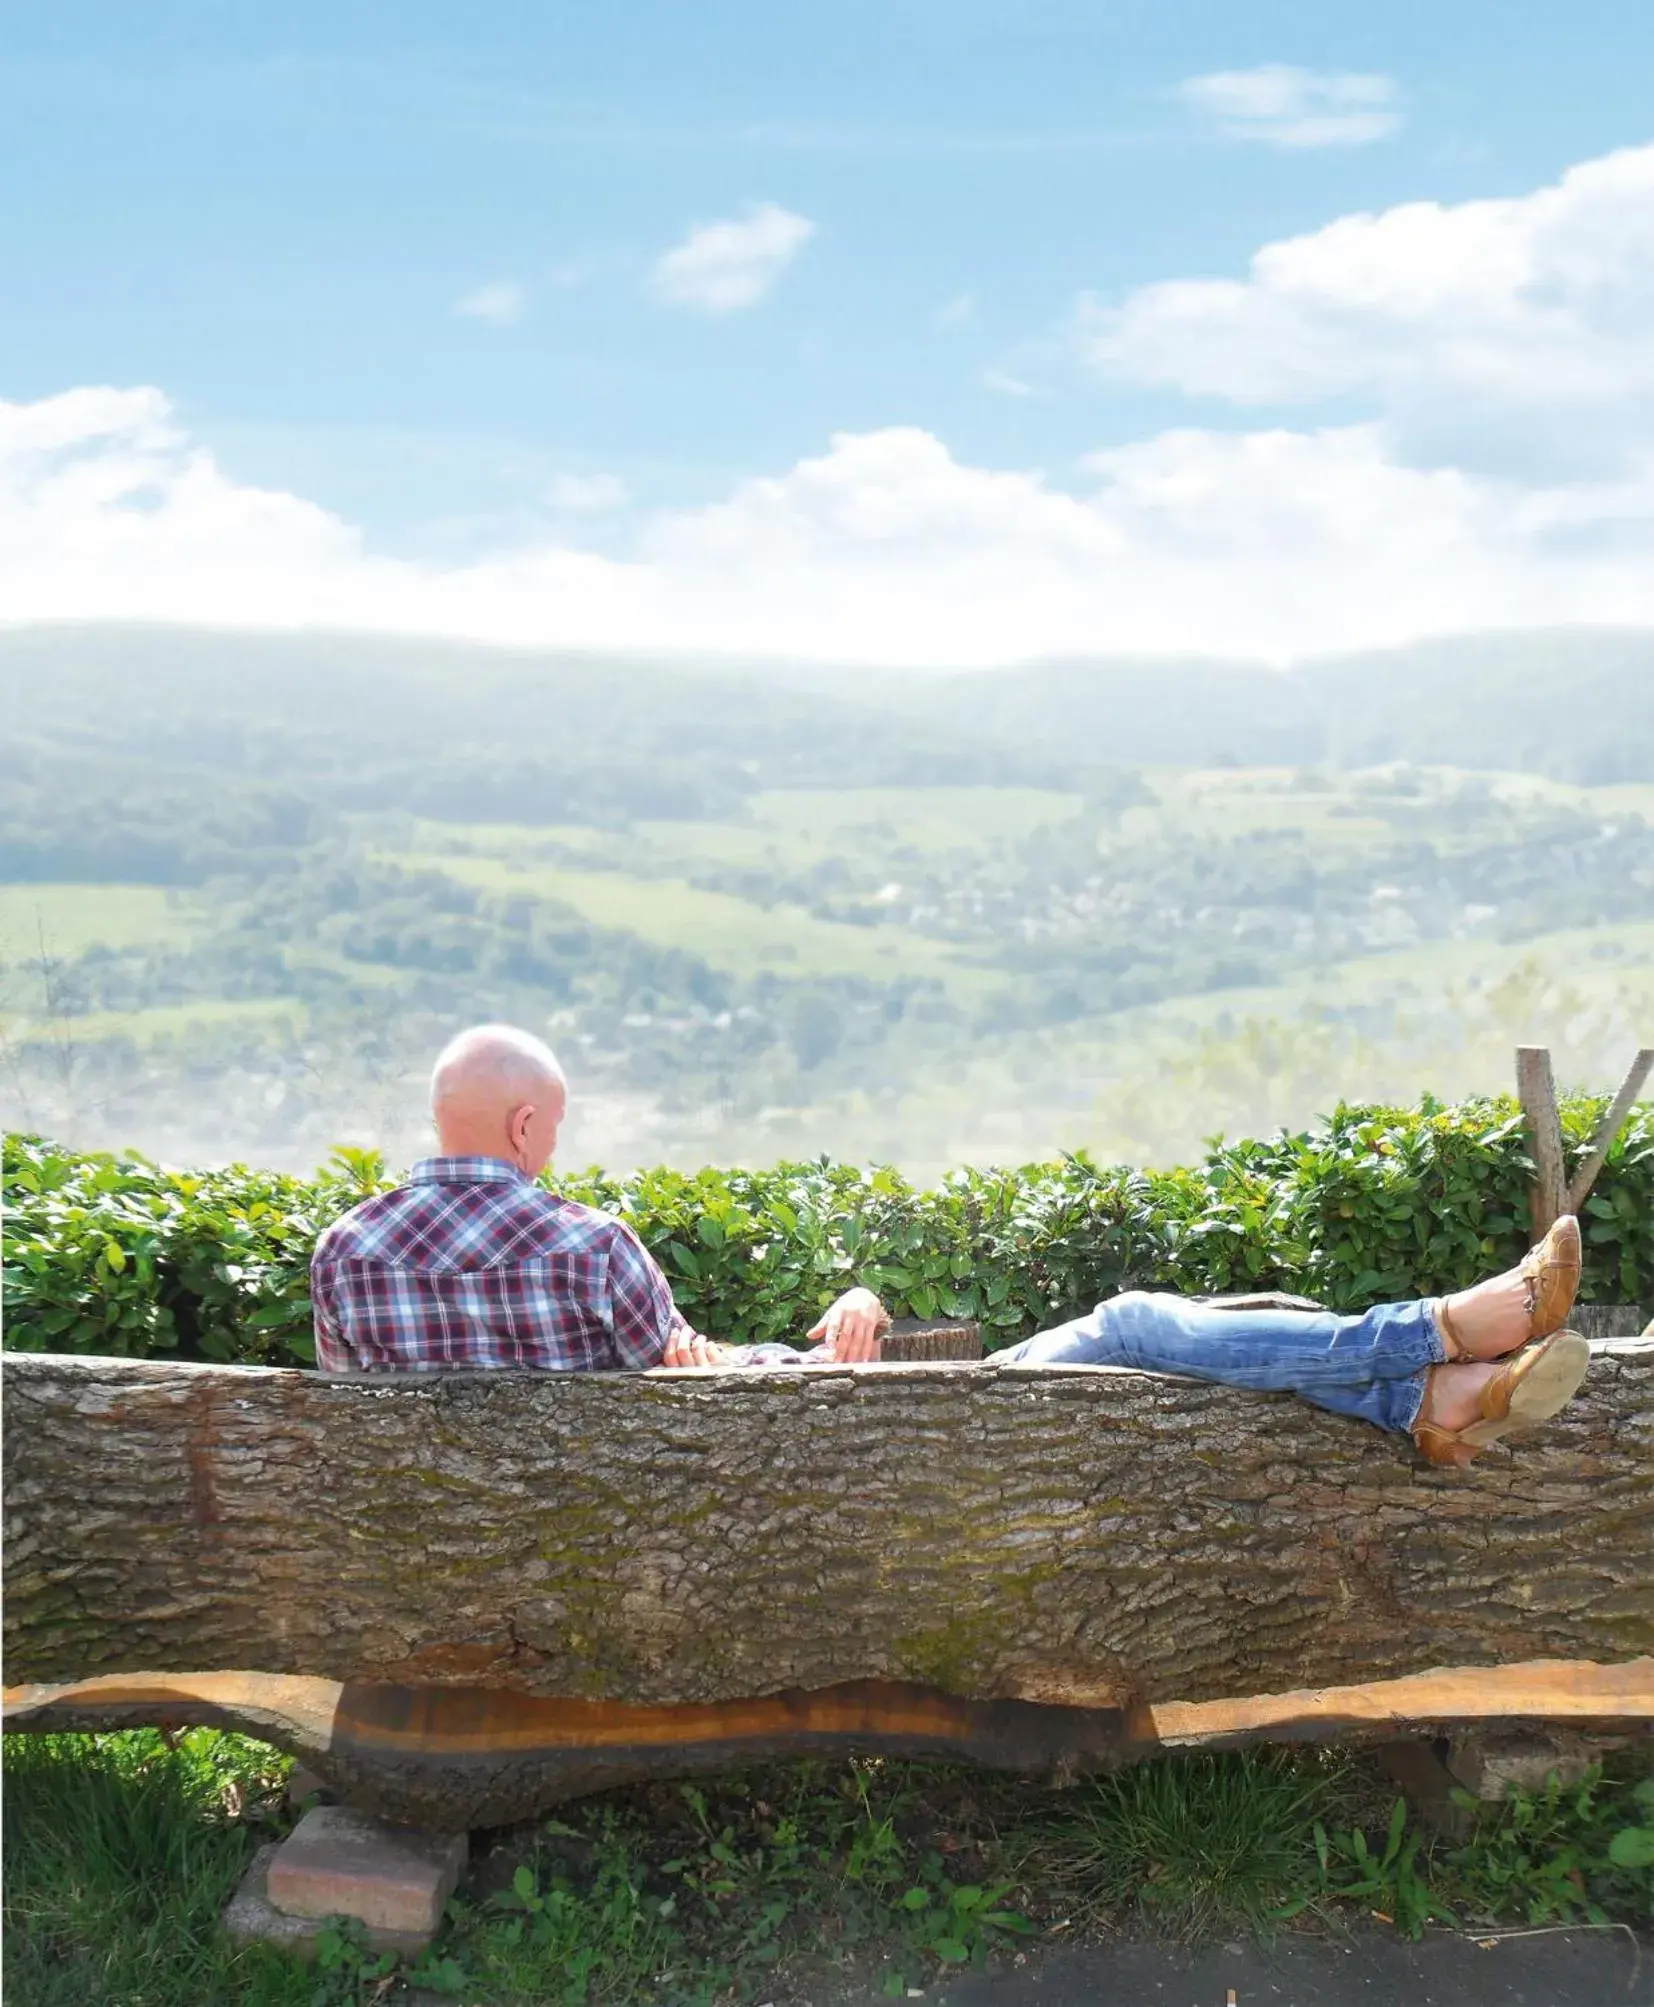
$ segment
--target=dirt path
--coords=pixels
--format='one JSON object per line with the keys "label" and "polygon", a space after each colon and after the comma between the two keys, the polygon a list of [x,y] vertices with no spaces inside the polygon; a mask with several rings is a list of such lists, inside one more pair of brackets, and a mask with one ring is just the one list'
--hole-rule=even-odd
{"label": "dirt path", "polygon": [[1032,1956],[1026,1966],[963,1974],[953,1982],[927,1989],[926,2007],[1231,2007],[1383,2007],[1654,2007],[1654,1942],[1635,1943],[1629,1931],[1613,1930],[1508,1937],[1483,1949],[1475,1940],[1440,1934],[1414,1946],[1387,1934],[1360,1937],[1346,1945],[1316,1940],[1283,1940],[1269,1951],[1249,1944],[1218,1944],[1185,1955],[1150,1944],[1077,1945]]}

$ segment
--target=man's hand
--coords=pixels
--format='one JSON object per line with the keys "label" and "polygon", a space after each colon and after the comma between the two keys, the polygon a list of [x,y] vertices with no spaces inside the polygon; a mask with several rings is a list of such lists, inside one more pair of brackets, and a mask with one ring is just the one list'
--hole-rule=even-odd
{"label": "man's hand", "polygon": [[676,1325],[668,1338],[661,1363],[666,1368],[710,1367],[726,1363],[730,1355],[729,1348],[709,1339],[685,1325]]}
{"label": "man's hand", "polygon": [[854,1287],[839,1297],[809,1333],[809,1338],[822,1340],[823,1355],[837,1363],[855,1363],[877,1361],[881,1355],[881,1336],[891,1323],[890,1315],[874,1292],[864,1287]]}

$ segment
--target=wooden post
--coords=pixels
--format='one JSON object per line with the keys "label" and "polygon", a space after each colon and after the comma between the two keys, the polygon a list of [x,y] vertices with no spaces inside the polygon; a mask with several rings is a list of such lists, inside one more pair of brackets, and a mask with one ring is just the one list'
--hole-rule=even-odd
{"label": "wooden post", "polygon": [[1590,1151],[1577,1170],[1568,1191],[1567,1209],[1578,1214],[1591,1189],[1613,1142],[1628,1116],[1654,1065],[1654,1047],[1639,1050],[1594,1137]]}
{"label": "wooden post", "polygon": [[1551,1058],[1548,1047],[1521,1046],[1516,1053],[1518,1096],[1525,1115],[1537,1173],[1531,1201],[1533,1233],[1536,1239],[1542,1236],[1567,1207],[1568,1191],[1559,1114]]}

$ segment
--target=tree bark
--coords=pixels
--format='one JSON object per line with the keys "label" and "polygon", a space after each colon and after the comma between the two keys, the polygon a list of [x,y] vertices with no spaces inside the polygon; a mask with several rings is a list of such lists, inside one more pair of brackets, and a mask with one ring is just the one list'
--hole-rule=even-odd
{"label": "tree bark", "polygon": [[1406,1442],[1291,1400],[1109,1370],[932,1365],[618,1376],[485,1374],[355,1381],[288,1371],[14,1354],[5,1359],[6,1677],[40,1683],[116,1673],[255,1671],[637,1704],[728,1702],[865,1680],[907,1681],[975,1700],[1019,1699],[1091,1709],[1227,1699],[1537,1657],[1614,1662],[1654,1650],[1654,1344],[1630,1339],[1601,1346],[1581,1394],[1550,1427],[1457,1473],[1421,1466]]}

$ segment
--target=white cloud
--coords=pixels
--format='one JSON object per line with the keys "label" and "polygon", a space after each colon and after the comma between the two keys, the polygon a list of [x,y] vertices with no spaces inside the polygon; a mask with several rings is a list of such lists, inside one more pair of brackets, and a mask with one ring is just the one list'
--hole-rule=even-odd
{"label": "white cloud", "polygon": [[757,304],[814,233],[816,227],[809,219],[770,202],[750,207],[744,216],[695,226],[682,242],[662,256],[655,265],[651,279],[656,291],[667,300],[714,315],[728,314]]}
{"label": "white cloud", "polygon": [[[28,406],[0,404],[0,607],[11,621],[53,616],[178,619],[193,598],[216,620],[245,595],[248,612],[241,624],[292,625],[280,602],[346,610],[396,569],[365,554],[357,535],[337,518],[293,495],[234,483],[174,425],[167,400],[157,391],[88,387]],[[106,573],[107,591],[90,577],[75,578],[82,565]]]}
{"label": "white cloud", "polygon": [[1285,148],[1306,149],[1367,144],[1391,135],[1402,123],[1394,80],[1383,74],[1313,72],[1289,65],[1270,64],[1243,71],[1218,72],[1185,79],[1177,93],[1189,107],[1216,122],[1225,134]]}
{"label": "white cloud", "polygon": [[1081,492],[1063,492],[1036,472],[962,465],[933,435],[909,427],[848,436],[777,476],[746,481],[715,506],[655,514],[625,558],[578,551],[555,538],[449,567],[376,557],[348,525],[297,497],[237,484],[179,430],[158,393],[81,390],[31,406],[0,406],[0,604],[8,620],[178,619],[252,627],[335,626],[562,646],[718,650],[920,665],[998,663],[1052,652],[1161,651],[1293,654],[1390,642],[1450,629],[1576,621],[1654,623],[1654,451],[1616,481],[1540,490],[1398,464],[1377,425],[1232,434],[1180,430],[1091,457]]}
{"label": "white cloud", "polygon": [[1104,374],[1250,403],[1305,401],[1367,392],[1384,404],[1430,400],[1442,405],[1609,412],[1614,422],[1647,423],[1654,391],[1654,152],[1652,145],[1575,166],[1556,184],[1526,196],[1448,206],[1425,202],[1341,218],[1315,233],[1266,245],[1253,257],[1247,278],[1182,280],[1144,287],[1115,308],[1084,302],[1078,326],[1084,354]]}
{"label": "white cloud", "polygon": [[526,298],[523,288],[515,281],[497,281],[482,286],[464,295],[455,302],[452,310],[456,316],[476,319],[500,326],[516,324],[522,320],[526,311]]}
{"label": "white cloud", "polygon": [[588,475],[565,473],[557,475],[549,485],[545,495],[548,505],[560,513],[582,515],[608,513],[624,507],[630,499],[630,491],[625,481],[612,474],[602,472]]}
{"label": "white cloud", "polygon": [[966,325],[975,319],[977,308],[975,295],[968,290],[953,296],[937,309],[934,319],[937,328],[952,329]]}
{"label": "white cloud", "polygon": [[[1259,252],[1246,279],[1149,287],[1083,327],[1098,368],[1245,402],[1338,396],[1340,422],[1166,431],[1088,456],[1071,488],[1035,470],[971,466],[913,426],[835,437],[823,452],[735,488],[712,505],[643,515],[622,555],[583,551],[560,529],[468,562],[412,562],[382,557],[348,524],[299,496],[240,484],[182,429],[160,391],[86,387],[32,404],[0,405],[0,620],[165,618],[248,626],[332,625],[548,645],[737,652],[909,664],[986,664],[1055,652],[1192,651],[1289,657],[1458,629],[1576,622],[1654,624],[1654,147],[1590,162],[1524,199],[1361,215]],[[1409,415],[1422,404],[1462,417],[1464,451],[1420,453]],[[1594,455],[1543,463],[1517,449],[1544,426],[1608,441]],[[620,498],[612,477],[566,475],[547,500],[573,514]]]}

